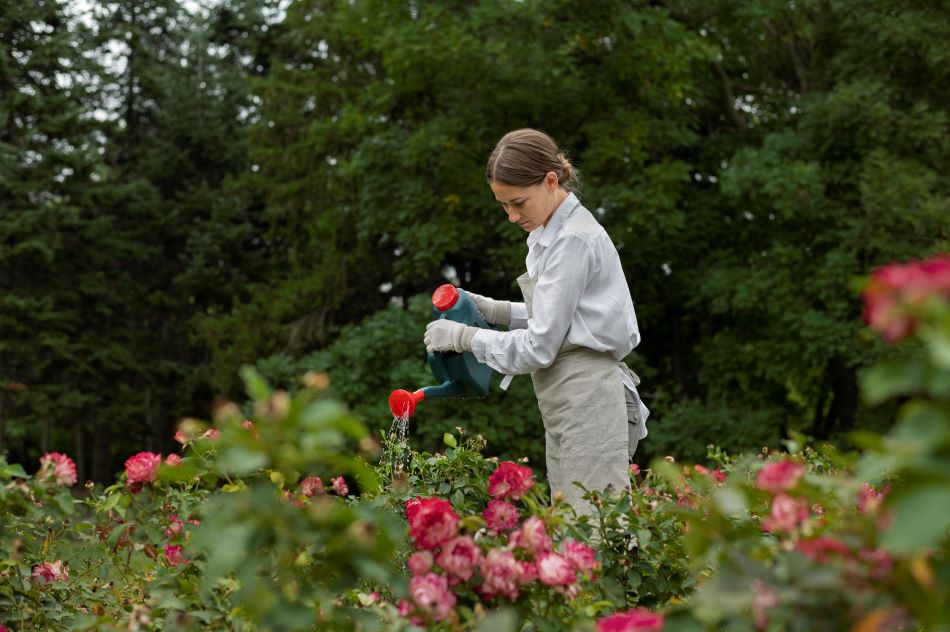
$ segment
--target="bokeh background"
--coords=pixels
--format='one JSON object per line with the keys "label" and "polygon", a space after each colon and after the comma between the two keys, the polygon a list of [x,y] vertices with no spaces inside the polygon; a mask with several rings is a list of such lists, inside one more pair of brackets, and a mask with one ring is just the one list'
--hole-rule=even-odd
{"label": "bokeh background", "polygon": [[[733,451],[777,445],[791,431],[842,443],[854,428],[887,429],[895,410],[861,403],[855,382],[859,370],[892,350],[865,330],[856,288],[874,266],[950,250],[950,14],[941,2],[881,0],[620,1],[230,0],[0,1],[0,449],[13,462],[32,462],[51,449],[73,454],[81,479],[111,480],[129,453],[169,450],[176,422],[187,416],[209,418],[217,400],[244,400],[237,369],[253,364],[276,385],[294,390],[307,370],[328,372],[332,390],[374,429],[389,429],[388,393],[431,383],[422,340],[431,290],[448,280],[493,298],[515,298],[526,251],[523,231],[507,222],[484,180],[484,161],[501,134],[518,127],[538,127],[555,137],[582,172],[581,198],[609,231],[620,252],[644,338],[629,360],[653,417],[637,460],[664,454],[700,461],[709,442]],[[519,377],[507,393],[496,390],[486,399],[423,402],[410,422],[415,447],[437,448],[445,431],[461,426],[488,437],[488,452],[543,463],[543,431],[528,377]]]}

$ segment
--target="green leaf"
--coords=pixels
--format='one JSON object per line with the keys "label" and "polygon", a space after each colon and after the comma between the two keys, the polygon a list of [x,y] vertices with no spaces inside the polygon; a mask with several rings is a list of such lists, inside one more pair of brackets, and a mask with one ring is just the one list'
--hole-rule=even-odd
{"label": "green leaf", "polygon": [[5,464],[0,467],[0,478],[6,479],[15,477],[18,478],[29,478],[29,477],[20,464]]}
{"label": "green leaf", "polygon": [[107,512],[115,507],[118,503],[122,495],[123,494],[118,493],[114,493],[107,497],[102,503],[97,510],[99,513],[103,513]]}
{"label": "green leaf", "polygon": [[270,386],[264,378],[250,365],[245,365],[240,370],[240,375],[244,381],[247,392],[254,399],[258,401],[265,400],[270,397],[272,390]]}
{"label": "green leaf", "polygon": [[240,445],[228,445],[221,450],[217,465],[218,471],[240,475],[247,474],[262,469],[270,463],[266,453]]}
{"label": "green leaf", "polygon": [[888,505],[894,512],[894,519],[889,529],[884,533],[882,541],[885,547],[895,553],[907,553],[935,547],[947,537],[947,530],[950,525],[950,484],[920,486],[896,493],[893,499]]}
{"label": "green leaf", "polygon": [[870,405],[877,405],[897,395],[910,394],[920,391],[927,377],[927,366],[922,360],[916,359],[900,359],[881,362],[860,373],[859,377],[863,399]]}
{"label": "green leaf", "polygon": [[518,629],[519,623],[519,618],[517,612],[512,609],[507,607],[493,611],[484,618],[475,629],[476,632],[514,632]]}
{"label": "green leaf", "polygon": [[450,433],[446,432],[443,436],[443,440],[444,444],[452,448],[457,448],[457,442],[454,436]]}

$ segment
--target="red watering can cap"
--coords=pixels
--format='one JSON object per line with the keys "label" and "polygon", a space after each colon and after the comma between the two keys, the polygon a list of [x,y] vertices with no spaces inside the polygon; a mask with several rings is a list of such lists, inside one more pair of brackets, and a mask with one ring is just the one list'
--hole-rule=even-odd
{"label": "red watering can cap", "polygon": [[458,300],[459,294],[457,288],[450,284],[444,284],[436,289],[432,296],[432,304],[438,311],[442,312],[446,311],[454,306]]}

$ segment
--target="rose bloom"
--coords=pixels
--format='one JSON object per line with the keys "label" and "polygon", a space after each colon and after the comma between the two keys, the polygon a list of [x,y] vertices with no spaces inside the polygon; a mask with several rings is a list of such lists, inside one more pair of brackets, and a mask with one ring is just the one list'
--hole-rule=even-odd
{"label": "rose bloom", "polygon": [[767,463],[758,473],[755,486],[764,491],[775,494],[794,488],[797,484],[799,479],[804,475],[804,467],[797,463],[787,460]]}
{"label": "rose bloom", "polygon": [[413,577],[410,581],[409,590],[409,596],[412,602],[423,612],[437,622],[441,621],[451,613],[456,604],[456,595],[449,589],[447,577],[429,573],[425,575]]}
{"label": "rose bloom", "polygon": [[311,497],[315,495],[322,494],[325,492],[323,483],[321,477],[309,476],[303,479],[300,484],[300,492],[307,497]]}
{"label": "rose bloom", "polygon": [[577,579],[575,574],[571,567],[570,563],[563,557],[555,553],[542,553],[537,559],[538,576],[540,581],[545,584],[551,586],[562,586],[576,583]]}
{"label": "rose bloom", "polygon": [[518,579],[518,583],[523,586],[529,584],[538,579],[538,568],[535,563],[523,561],[518,561],[518,570],[519,574]]}
{"label": "rose bloom", "polygon": [[640,474],[640,467],[636,464],[630,464],[629,469],[630,473],[634,476],[636,476]]}
{"label": "rose bloom", "polygon": [[568,562],[573,570],[580,572],[594,571],[599,569],[600,565],[595,558],[595,553],[593,549],[585,544],[569,539],[562,542],[560,549],[561,554]]}
{"label": "rose bloom", "polygon": [[40,583],[47,584],[56,581],[67,581],[69,578],[68,569],[62,560],[58,560],[54,562],[44,562],[34,567],[32,573],[31,577],[38,579]]}
{"label": "rose bloom", "polygon": [[481,553],[470,536],[459,536],[447,542],[442,546],[442,550],[436,559],[436,563],[449,574],[462,580],[466,581],[470,579],[476,566],[481,562]]}
{"label": "rose bloom", "polygon": [[158,469],[162,461],[161,455],[149,452],[141,452],[126,460],[125,465],[125,470],[127,477],[127,482],[131,484],[153,482],[157,476]]}
{"label": "rose bloom", "polygon": [[712,475],[716,482],[722,484],[720,483],[725,483],[726,479],[724,472],[720,469],[712,470]]}
{"label": "rose bloom", "polygon": [[185,435],[181,430],[177,430],[174,435],[174,440],[179,443],[183,445],[187,444],[188,440]]}
{"label": "rose bloom", "polygon": [[858,510],[862,513],[872,513],[878,509],[882,504],[887,493],[887,489],[882,489],[880,492],[868,483],[864,483],[859,491]]}
{"label": "rose bloom", "polygon": [[166,544],[164,551],[165,557],[170,566],[178,566],[184,563],[185,561],[182,555],[182,545],[174,545]]}
{"label": "rose bloom", "polygon": [[335,493],[341,497],[346,497],[348,494],[348,487],[343,477],[341,476],[332,479],[331,484],[333,489]]}
{"label": "rose bloom", "polygon": [[219,430],[214,428],[210,428],[201,435],[201,438],[206,439],[210,441],[216,441],[220,438],[221,434]]}
{"label": "rose bloom", "polygon": [[832,553],[844,557],[849,556],[850,552],[849,548],[841,541],[832,537],[826,536],[820,536],[808,540],[804,540],[797,543],[796,549],[812,562],[825,563],[831,559]]}
{"label": "rose bloom", "polygon": [[50,482],[60,486],[73,486],[78,480],[76,465],[68,456],[55,452],[51,452],[40,458],[40,470],[38,474],[38,479],[42,482]]}
{"label": "rose bloom", "polygon": [[791,532],[807,519],[809,515],[807,499],[790,497],[785,494],[781,494],[772,499],[771,513],[762,523],[763,529],[769,532]]}
{"label": "rose bloom", "polygon": [[459,517],[453,510],[450,502],[437,498],[420,498],[406,500],[407,515],[410,535],[418,548],[431,550],[441,545],[457,535]]}
{"label": "rose bloom", "polygon": [[500,499],[508,498],[515,500],[521,499],[534,484],[531,468],[517,465],[509,460],[501,463],[489,477],[489,492],[492,497]]}
{"label": "rose bloom", "polygon": [[176,466],[181,464],[183,460],[182,457],[177,454],[169,454],[165,460],[165,464],[169,466]]}
{"label": "rose bloom", "polygon": [[913,332],[916,327],[915,309],[931,296],[942,296],[950,298],[950,256],[939,255],[928,260],[903,264],[893,264],[876,269],[872,274],[869,283],[861,293],[865,304],[864,317],[869,326],[882,335],[888,342],[895,343]]}
{"label": "rose bloom", "polygon": [[767,610],[778,605],[778,598],[775,592],[770,589],[762,580],[756,578],[751,582],[751,587],[754,597],[752,605],[752,612],[754,622],[758,630],[763,630],[767,627],[769,622]]}
{"label": "rose bloom", "polygon": [[170,523],[169,528],[164,531],[164,535],[174,535],[179,533],[184,523],[180,520],[178,515],[172,515],[170,518]]}
{"label": "rose bloom", "polygon": [[521,548],[530,551],[536,556],[542,553],[549,552],[552,546],[551,540],[546,531],[545,523],[539,518],[535,516],[531,516],[522,523],[520,528],[512,533],[509,542],[510,546],[516,548]]}
{"label": "rose bloom", "polygon": [[662,630],[664,625],[663,615],[640,608],[631,610],[618,612],[598,620],[596,626],[597,632],[658,632]]}
{"label": "rose bloom", "polygon": [[499,595],[506,597],[513,602],[519,596],[519,587],[522,571],[519,563],[511,552],[500,549],[491,549],[482,561],[480,568],[482,577],[481,592],[488,597]]}
{"label": "rose bloom", "polygon": [[513,505],[507,502],[500,500],[490,500],[482,515],[486,523],[486,527],[493,533],[498,533],[512,529],[516,526],[519,515],[518,509]]}
{"label": "rose bloom", "polygon": [[430,571],[433,565],[433,554],[429,551],[418,551],[411,554],[406,564],[414,576],[422,575]]}

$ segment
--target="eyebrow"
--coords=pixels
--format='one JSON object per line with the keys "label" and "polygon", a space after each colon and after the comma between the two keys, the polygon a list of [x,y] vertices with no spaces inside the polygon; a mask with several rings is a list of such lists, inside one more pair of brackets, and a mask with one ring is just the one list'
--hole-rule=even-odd
{"label": "eyebrow", "polygon": [[507,202],[501,200],[496,197],[496,201],[497,201],[503,204],[508,203],[513,203],[518,201],[522,201],[526,200],[528,196],[521,196],[512,199]]}

